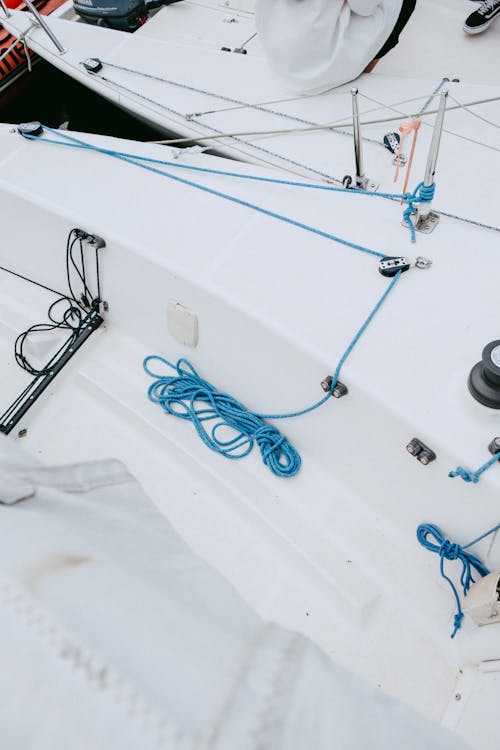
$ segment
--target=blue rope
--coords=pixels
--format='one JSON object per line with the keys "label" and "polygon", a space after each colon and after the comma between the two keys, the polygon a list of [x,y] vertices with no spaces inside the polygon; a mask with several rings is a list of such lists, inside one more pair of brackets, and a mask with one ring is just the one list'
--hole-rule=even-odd
{"label": "blue rope", "polygon": [[354,194],[393,200],[402,200],[409,205],[403,215],[410,229],[411,241],[415,242],[415,230],[411,215],[415,209],[415,203],[431,202],[434,196],[435,186],[425,187],[422,182],[415,188],[414,192],[401,194],[391,193],[370,192],[357,189],[349,189],[326,185],[235,173],[227,171],[182,164],[170,161],[150,158],[95,146],[64,132],[51,129],[47,126],[42,127],[51,134],[60,136],[66,140],[53,140],[36,136],[24,135],[28,140],[36,140],[51,144],[92,151],[117,158],[152,172],[233,202],[280,220],[357,250],[382,258],[389,253],[381,253],[320,230],[254,204],[150,166],[154,164],[203,173],[273,184],[343,193]]}
{"label": "blue rope", "polygon": [[[480,559],[466,550],[500,529],[500,523],[466,545],[455,544],[446,539],[439,528],[432,524],[421,524],[417,529],[417,541],[426,549],[440,555],[440,569],[441,575],[449,584],[455,599],[457,611],[454,617],[454,629],[450,638],[454,638],[460,627],[464,616],[458,592],[454,583],[444,572],[444,560],[459,560],[462,564],[462,571],[460,579],[463,595],[467,594],[471,585],[475,580],[472,574],[473,568],[482,578],[490,573],[489,569],[482,563]],[[435,541],[431,541],[433,537]]]}
{"label": "blue rope", "polygon": [[412,215],[415,210],[415,203],[429,203],[433,200],[435,192],[435,183],[433,183],[429,186],[425,186],[423,182],[420,182],[413,192],[404,194],[403,199],[407,204],[407,207],[402,216],[409,226],[411,238],[411,242],[415,243],[416,239],[415,227],[412,219]]}
{"label": "blue rope", "polygon": [[482,474],[500,460],[500,454],[495,454],[484,464],[476,471],[469,471],[460,466],[457,467],[454,471],[450,471],[448,477],[453,478],[458,476],[468,483],[472,483],[477,484]]}
{"label": "blue rope", "polygon": [[118,152],[108,149],[99,148],[61,132],[55,131],[44,125],[44,129],[53,134],[57,133],[67,140],[74,143],[66,143],[43,138],[39,136],[34,137],[25,135],[26,138],[51,144],[76,147],[107,155],[134,165],[148,171],[170,179],[239,205],[256,211],[271,218],[279,220],[298,228],[370,255],[381,258],[389,254],[379,252],[303,223],[250,202],[170,173],[137,161],[135,157],[121,156]]}
{"label": "blue rope", "polygon": [[[292,477],[299,471],[302,459],[295,449],[275,427],[266,423],[264,419],[287,419],[304,415],[318,408],[329,400],[338,380],[342,366],[402,274],[400,270],[390,283],[352,340],[339,361],[328,393],[316,403],[299,411],[283,414],[267,414],[250,412],[247,408],[230,396],[217,390],[214,386],[202,379],[188,360],[181,358],[175,365],[166,359],[157,355],[149,355],[143,362],[144,371],[155,379],[148,389],[148,396],[151,401],[158,404],[169,414],[192,422],[199,436],[208,448],[228,458],[238,459],[248,455],[256,442],[260,448],[263,461],[274,474],[281,477]],[[176,375],[163,375],[152,371],[148,364],[155,360],[175,370]],[[228,439],[218,436],[222,426],[237,431],[234,437]],[[209,430],[204,422],[212,422]]]}
{"label": "blue rope", "polygon": [[[227,394],[217,391],[215,387],[201,378],[192,365],[185,359],[179,359],[176,365],[161,357],[151,354],[142,362],[146,373],[155,379],[148,389],[148,396],[151,401],[160,405],[169,414],[192,422],[199,436],[206,446],[227,458],[238,459],[248,455],[256,442],[261,452],[263,462],[276,475],[282,477],[292,477],[300,470],[301,458],[297,451],[275,427],[266,423],[257,415],[252,413],[236,400]],[[174,369],[177,374],[172,376],[154,373],[148,365],[155,360]],[[235,436],[226,438],[219,431],[225,427],[237,432]],[[212,423],[208,428],[206,423]]]}

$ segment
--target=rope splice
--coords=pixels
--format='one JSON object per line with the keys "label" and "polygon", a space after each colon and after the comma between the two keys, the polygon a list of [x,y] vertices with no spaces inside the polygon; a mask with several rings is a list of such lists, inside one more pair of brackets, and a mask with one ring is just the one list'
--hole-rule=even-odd
{"label": "rope splice", "polygon": [[445,560],[451,561],[458,560],[462,563],[462,572],[460,578],[463,593],[465,597],[474,581],[473,570],[482,577],[489,575],[490,571],[479,558],[467,551],[472,546],[500,529],[500,523],[464,546],[446,539],[438,527],[432,524],[421,524],[417,529],[417,540],[424,548],[438,554],[440,558],[440,569],[441,575],[448,583],[456,600],[457,611],[454,617],[454,628],[450,638],[454,638],[460,627],[464,615],[459,595],[455,583],[444,573],[444,566]]}

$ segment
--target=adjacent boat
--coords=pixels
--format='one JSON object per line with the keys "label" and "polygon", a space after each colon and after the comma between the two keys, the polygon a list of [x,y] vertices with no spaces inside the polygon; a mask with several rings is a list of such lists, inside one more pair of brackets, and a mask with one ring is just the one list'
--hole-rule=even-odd
{"label": "adjacent boat", "polygon": [[[15,94],[23,77],[32,70],[32,66],[37,62],[38,57],[31,53],[25,40],[9,33],[6,29],[0,29],[0,94],[2,98],[2,104]],[[64,0],[35,0],[34,5],[40,14],[47,15],[63,5]],[[24,8],[23,3],[11,3],[10,8]]]}
{"label": "adjacent boat", "polygon": [[[478,225],[478,217],[489,218],[493,203],[486,185],[477,179],[474,191],[453,172],[451,136],[443,136],[439,165],[442,174],[433,206],[464,210],[461,218],[441,215],[437,229],[412,239],[400,220],[409,202],[351,190],[205,154],[38,127],[16,128],[0,126],[2,240],[2,431],[44,461],[62,463],[113,456],[125,462],[158,506],[195,550],[222,572],[263,616],[312,637],[343,666],[432,719],[443,723],[479,750],[497,748],[495,713],[500,697],[500,660],[497,576],[480,578],[491,589],[473,588],[464,606],[470,616],[456,618],[456,601],[439,572],[439,557],[419,547],[415,532],[421,524],[437,524],[446,538],[435,543],[447,576],[456,582],[470,541],[493,529],[471,549],[490,571],[500,571],[500,543],[498,539],[497,384],[500,378],[497,308],[498,230]],[[379,164],[389,173],[391,162],[381,148]],[[178,371],[158,359],[143,361],[152,354],[178,364]],[[425,526],[419,538],[430,540]]]}

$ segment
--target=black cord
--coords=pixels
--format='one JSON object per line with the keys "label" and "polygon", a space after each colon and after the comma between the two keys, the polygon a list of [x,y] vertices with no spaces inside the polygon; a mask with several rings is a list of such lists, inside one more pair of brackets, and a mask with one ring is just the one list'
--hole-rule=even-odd
{"label": "black cord", "polygon": [[[15,360],[21,368],[33,376],[41,376],[49,374],[57,362],[57,357],[65,351],[78,337],[82,329],[82,321],[91,309],[97,310],[100,303],[100,286],[98,252],[98,247],[95,252],[95,270],[97,290],[95,296],[91,291],[87,282],[83,240],[93,237],[82,230],[73,228],[68,235],[66,246],[66,272],[69,294],[61,294],[30,279],[25,279],[59,295],[58,299],[48,307],[48,322],[34,324],[18,336],[15,342]],[[69,336],[51,358],[48,365],[41,369],[37,369],[27,358],[24,351],[27,339],[33,334],[57,331],[70,331]],[[81,284],[82,290],[80,294],[75,293],[75,283]],[[79,251],[77,260],[74,255],[75,245]],[[7,271],[14,275],[26,278],[14,272]]]}

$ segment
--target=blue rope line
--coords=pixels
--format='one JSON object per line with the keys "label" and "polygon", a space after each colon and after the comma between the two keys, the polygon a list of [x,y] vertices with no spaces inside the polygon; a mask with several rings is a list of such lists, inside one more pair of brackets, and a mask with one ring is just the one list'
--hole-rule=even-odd
{"label": "blue rope line", "polygon": [[448,477],[453,478],[458,476],[466,482],[477,484],[482,474],[500,460],[500,454],[495,454],[484,464],[476,471],[469,471],[460,466],[457,467],[454,471],[450,471]]}
{"label": "blue rope line", "polygon": [[[366,191],[356,188],[347,188],[324,184],[274,178],[228,171],[211,168],[185,164],[181,162],[165,160],[103,148],[82,142],[73,144],[62,141],[44,139],[38,136],[24,135],[30,140],[41,140],[52,144],[72,147],[84,150],[90,147],[95,151],[108,155],[117,156],[158,165],[172,167],[177,169],[258,182],[332,192],[362,195],[368,197],[376,197],[394,200],[401,200],[406,196],[412,196],[414,194],[386,193]],[[45,125],[43,129],[50,130]],[[60,131],[49,131],[55,133]]]}
{"label": "blue rope line", "polygon": [[[172,415],[192,422],[199,436],[208,448],[228,458],[238,459],[248,455],[256,442],[260,449],[263,461],[274,474],[281,477],[292,477],[300,470],[301,458],[297,451],[276,428],[263,420],[294,418],[312,412],[328,401],[338,381],[339,374],[346,360],[402,274],[399,270],[344,352],[338,364],[328,393],[316,403],[299,411],[283,414],[268,414],[251,412],[234,398],[217,390],[214,386],[202,379],[189,361],[183,358],[179,359],[176,365],[157,355],[150,355],[143,360],[144,371],[155,380],[148,388],[148,398]],[[165,375],[153,371],[148,365],[154,360],[175,370],[176,375]],[[222,426],[237,431],[234,437],[227,439],[218,435]],[[204,422],[213,422],[209,430]]]}
{"label": "blue rope line", "polygon": [[[31,140],[36,140],[51,144],[74,147],[77,143],[79,148],[107,155],[134,165],[148,171],[165,177],[244,207],[251,209],[269,217],[282,221],[288,224],[316,235],[333,241],[351,248],[376,257],[382,258],[389,254],[379,252],[306,224],[247,201],[217,190],[139,162],[133,157],[122,156],[110,149],[99,148],[61,132],[58,134],[71,143],[66,143],[43,138],[39,136],[23,136]],[[58,132],[44,125],[45,130],[54,134]]]}
{"label": "blue rope line", "polygon": [[357,332],[341,357],[333,376],[333,380],[328,394],[314,405],[303,410],[285,414],[259,414],[260,417],[270,419],[283,419],[301,416],[319,407],[329,399],[330,395],[337,384],[341,370],[345,362],[369,325],[393,289],[396,283],[401,276],[402,272],[398,270],[398,273],[394,276],[381,297]]}
{"label": "blue rope line", "polygon": [[154,164],[205,173],[266,183],[343,193],[362,195],[387,199],[404,201],[409,205],[403,215],[409,226],[411,241],[415,243],[416,235],[411,215],[415,209],[415,203],[431,202],[434,195],[435,185],[426,188],[421,182],[412,193],[376,193],[353,189],[342,188],[329,185],[319,185],[310,183],[251,175],[176,163],[171,161],[150,158],[95,146],[61,131],[54,130],[46,126],[42,127],[52,134],[61,136],[65,141],[48,139],[37,136],[23,135],[30,140],[36,140],[51,144],[92,151],[113,157],[187,185],[254,210],[271,217],[360,251],[382,258],[389,253],[381,253],[331,234],[249,202],[150,166]]}
{"label": "blue rope line", "polygon": [[[457,608],[457,612],[454,617],[454,629],[450,638],[454,638],[460,627],[464,616],[458,592],[454,583],[444,572],[444,560],[459,560],[462,564],[462,571],[460,581],[464,597],[475,580],[472,574],[473,568],[482,578],[490,573],[489,569],[482,563],[480,559],[466,550],[493,533],[497,532],[500,528],[499,524],[464,546],[454,543],[446,539],[439,528],[432,524],[421,524],[417,529],[417,541],[426,549],[440,555],[440,569],[441,575],[448,583],[454,596]],[[434,538],[434,543],[430,538]]]}

